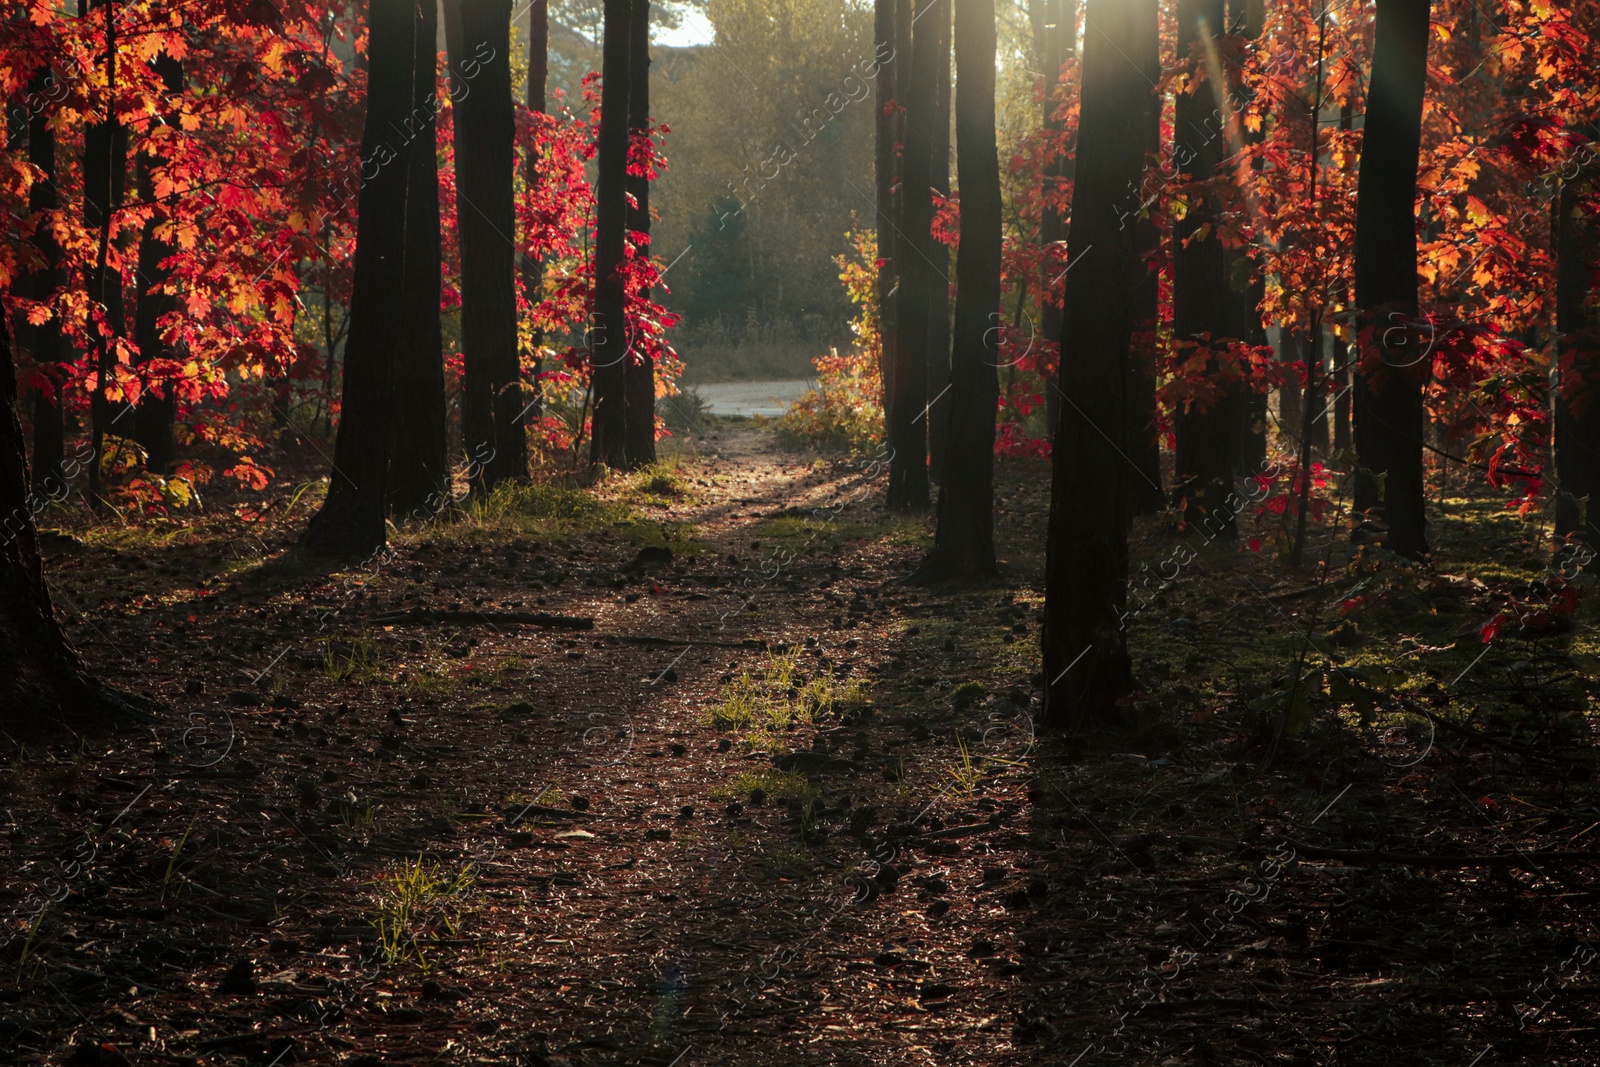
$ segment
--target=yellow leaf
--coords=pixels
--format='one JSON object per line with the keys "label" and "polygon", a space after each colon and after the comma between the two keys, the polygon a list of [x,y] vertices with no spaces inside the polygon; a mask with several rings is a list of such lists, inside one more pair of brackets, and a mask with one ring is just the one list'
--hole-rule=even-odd
{"label": "yellow leaf", "polygon": [[52,314],[49,308],[44,305],[36,305],[29,309],[27,318],[30,324],[36,326],[42,325],[50,319]]}

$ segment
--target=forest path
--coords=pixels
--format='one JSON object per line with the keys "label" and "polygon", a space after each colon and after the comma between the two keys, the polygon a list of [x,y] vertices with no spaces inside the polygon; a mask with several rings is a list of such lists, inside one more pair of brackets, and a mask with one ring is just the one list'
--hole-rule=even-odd
{"label": "forest path", "polygon": [[[328,574],[283,553],[300,526],[286,486],[261,524],[221,520],[184,538],[105,528],[50,539],[48,574],[95,669],[173,705],[168,724],[152,734],[39,755],[0,781],[15,878],[0,893],[14,921],[9,968],[33,928],[17,989],[1,990],[0,1041],[20,1062],[614,1065],[945,1065],[1214,1062],[1463,1063],[1520,1027],[1497,1006],[1528,997],[1557,930],[1583,931],[1581,888],[1480,880],[1471,869],[1397,876],[1395,868],[1277,859],[1292,838],[1361,849],[1380,838],[1486,853],[1517,848],[1474,798],[1512,791],[1585,827],[1600,815],[1580,787],[1539,777],[1547,765],[1481,746],[1452,751],[1398,722],[1374,741],[1331,718],[1261,767],[1274,686],[1294,662],[1296,626],[1329,626],[1342,596],[1224,545],[1207,547],[1131,619],[1143,729],[1071,758],[1036,742],[1040,543],[1049,486],[1042,463],[1002,463],[997,492],[1003,584],[925,589],[903,583],[930,543],[931,519],[883,514],[881,464],[780,451],[764,429],[736,429],[691,442],[659,469],[580,491],[547,487],[509,498],[497,512],[398,531],[390,554]],[[1445,649],[1462,618],[1441,614],[1416,666],[1447,682],[1468,668],[1494,694],[1526,650]],[[1363,633],[1420,633],[1415,579],[1369,587]],[[1442,575],[1426,595],[1489,612],[1493,595]],[[1157,567],[1174,544],[1154,522],[1135,531],[1137,560]],[[1528,920],[1463,953],[1485,910]],[[534,612],[594,619],[591,630],[529,625]],[[1394,1008],[1397,985],[1426,992],[1415,1013]],[[37,914],[28,902],[55,885],[62,897]],[[1524,848],[1542,847],[1527,819],[1514,828]]]}

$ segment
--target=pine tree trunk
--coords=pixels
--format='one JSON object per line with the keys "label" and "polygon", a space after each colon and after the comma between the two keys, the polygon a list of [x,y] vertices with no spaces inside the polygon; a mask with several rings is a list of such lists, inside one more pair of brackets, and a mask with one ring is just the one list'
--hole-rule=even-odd
{"label": "pine tree trunk", "polygon": [[900,163],[898,147],[899,127],[896,114],[899,73],[909,62],[909,54],[902,59],[899,47],[898,22],[910,16],[900,14],[909,8],[910,0],[874,0],[874,47],[879,69],[876,80],[875,159],[876,239],[878,261],[877,292],[879,335],[879,370],[886,397],[893,372],[892,360],[898,341],[895,288],[897,283],[899,250],[894,221],[897,217],[897,187],[900,175]]}
{"label": "pine tree trunk", "polygon": [[998,393],[999,333],[992,328],[1001,311],[1001,196],[995,122],[995,71],[996,37],[994,0],[956,0],[956,62],[961,80],[956,105],[958,163],[961,198],[961,238],[957,255],[957,291],[950,395],[943,402],[949,406],[948,443],[938,501],[936,543],[918,575],[925,579],[992,576],[997,572],[993,535],[993,466]]}
{"label": "pine tree trunk", "polygon": [[1431,377],[1430,338],[1406,335],[1396,324],[1417,315],[1417,225],[1415,205],[1429,20],[1429,0],[1378,0],[1374,34],[1374,51],[1358,179],[1355,264],[1355,300],[1367,341],[1356,372],[1353,394],[1355,443],[1359,467],[1354,500],[1358,511],[1374,510],[1387,527],[1387,548],[1403,556],[1419,560],[1427,554],[1422,462],[1423,405],[1421,384]]}
{"label": "pine tree trunk", "polygon": [[521,420],[524,407],[517,336],[515,249],[510,240],[514,225],[515,124],[511,88],[510,30],[511,0],[447,0],[445,7],[447,48],[455,83],[463,86],[454,96],[456,202],[461,264],[461,322],[463,359],[462,440],[476,478],[473,490],[483,494],[501,481],[526,478],[526,435]]}
{"label": "pine tree trunk", "polygon": [[308,526],[303,543],[309,551],[328,555],[364,557],[386,544],[387,476],[394,404],[395,354],[400,345],[404,309],[407,197],[411,144],[401,134],[410,107],[416,26],[415,0],[372,0],[369,9],[369,65],[366,115],[363,129],[357,228],[348,337],[345,344],[342,407],[327,498]]}
{"label": "pine tree trunk", "polygon": [[[1237,530],[1233,512],[1225,503],[1232,494],[1238,402],[1236,388],[1228,385],[1216,398],[1180,409],[1175,416],[1177,489],[1188,528],[1230,536]],[[1180,339],[1218,344],[1228,335],[1231,293],[1225,250],[1212,229],[1202,240],[1195,236],[1202,226],[1214,227],[1214,209],[1208,198],[1200,198],[1173,227],[1173,299],[1174,333]],[[1226,151],[1226,139],[1220,127],[1221,89],[1208,77],[1201,86],[1176,98],[1175,162],[1184,179],[1204,182],[1214,176]],[[1224,33],[1224,0],[1178,0],[1178,54],[1182,63],[1190,60],[1191,50]],[[1216,361],[1207,359],[1207,376],[1218,374]]]}
{"label": "pine tree trunk", "polygon": [[[929,253],[933,263],[929,294],[930,315],[928,356],[927,411],[930,478],[935,481],[941,480],[948,441],[952,374],[951,274],[949,249],[942,241],[930,240]],[[948,3],[931,12],[925,21],[933,22],[942,39],[934,45],[939,59],[930,158],[930,182],[933,192],[947,200],[950,195],[952,72],[951,9]]]}
{"label": "pine tree trunk", "polygon": [[[914,17],[910,84],[903,97],[906,109],[901,212],[899,226],[901,246],[897,315],[899,333],[893,355],[893,373],[885,382],[885,398],[891,454],[887,506],[893,512],[923,508],[930,504],[927,462],[927,404],[930,333],[930,288],[937,281],[931,254],[932,203],[931,199],[933,124],[936,107],[939,34],[935,23]],[[916,15],[921,16],[943,0],[917,0]]]}
{"label": "pine tree trunk", "polygon": [[[1600,551],[1600,317],[1593,309],[1593,283],[1600,266],[1600,228],[1593,216],[1600,173],[1592,169],[1563,184],[1556,206],[1558,378],[1554,432],[1554,463],[1557,479],[1555,533],[1592,551]],[[1588,571],[1600,570],[1591,556],[1579,555]]]}
{"label": "pine tree trunk", "polygon": [[129,409],[125,402],[112,402],[106,392],[115,380],[115,340],[126,333],[121,267],[112,264],[111,232],[114,217],[123,205],[127,166],[127,135],[111,104],[118,86],[116,18],[117,5],[104,0],[92,0],[87,11],[104,10],[108,99],[106,116],[84,130],[83,177],[83,213],[86,230],[96,235],[97,246],[93,265],[85,268],[86,289],[103,320],[103,329],[95,331],[95,387],[91,397],[91,431],[95,461],[90,467],[91,495],[99,502],[99,458],[105,453],[104,437],[114,431],[131,438],[134,427],[118,425]]}
{"label": "pine tree trunk", "polygon": [[621,269],[624,262],[626,214],[626,167],[628,151],[628,109],[633,0],[605,0],[601,121],[597,166],[597,232],[595,253],[591,356],[594,405],[592,420],[591,460],[618,469],[626,468],[626,362],[630,346],[625,319],[625,278]]}
{"label": "pine tree trunk", "polygon": [[[164,218],[154,215],[144,224],[139,243],[135,313],[135,340],[141,365],[153,359],[172,359],[172,352],[160,341],[159,318],[178,309],[178,296],[160,291],[172,273],[161,264],[178,251],[173,244],[158,237],[155,231]],[[176,405],[171,382],[160,382],[160,393],[146,388],[140,395],[134,417],[136,438],[147,454],[147,466],[155,472],[170,473],[175,462],[174,422]],[[140,199],[155,202],[153,172],[165,165],[165,161],[141,152],[136,159],[136,178]],[[152,64],[162,78],[167,94],[179,95],[184,89],[184,74],[181,62],[163,52]]]}
{"label": "pine tree trunk", "polygon": [[1119,718],[1117,701],[1133,689],[1124,621],[1128,574],[1129,480],[1136,475],[1126,456],[1128,358],[1134,311],[1134,290],[1144,270],[1133,228],[1121,226],[1117,209],[1140,178],[1145,145],[1126,131],[1140,128],[1157,71],[1157,0],[1088,0],[1087,21],[1095,29],[1085,37],[1078,152],[1068,245],[1069,262],[1084,257],[1065,292],[1062,374],[1063,409],[1052,452],[1052,489],[1046,565],[1046,621],[1042,639],[1046,690],[1041,726],[1075,734],[1107,725]]}
{"label": "pine tree trunk", "polygon": [[[626,458],[629,469],[636,469],[656,461],[655,362],[642,344],[635,342],[625,364],[626,424]],[[630,141],[646,137],[650,109],[649,0],[633,0],[631,28],[628,118]],[[643,236],[636,247],[636,255],[648,256],[651,225],[649,204],[650,182],[646,176],[629,175],[625,186],[635,202],[628,210],[627,230]],[[650,298],[650,288],[644,287],[637,296],[641,300]]]}
{"label": "pine tree trunk", "polygon": [[[32,329],[33,357],[40,370],[49,374],[54,387],[50,395],[39,389],[33,391],[33,461],[37,485],[50,496],[64,494],[67,487],[64,475],[65,429],[61,395],[67,374],[61,364],[65,356],[59,318],[53,315],[47,322]],[[42,262],[30,279],[33,298],[46,302],[65,284],[61,249],[47,218],[60,207],[56,183],[56,140],[49,123],[52,112],[41,107],[32,113],[29,123],[29,163],[40,170],[41,176],[29,189],[29,210],[40,221],[31,240]],[[33,92],[42,96],[56,85],[54,74],[47,69],[40,72],[32,82]]]}
{"label": "pine tree trunk", "polygon": [[[549,57],[549,29],[548,0],[533,0],[529,14],[527,105],[530,111],[541,116],[546,112]],[[533,324],[528,330],[531,351],[529,358],[531,395],[524,423],[538,426],[543,417],[544,401],[541,374],[543,369],[541,352],[545,341],[544,330]],[[523,256],[521,262],[524,296],[531,309],[541,301],[543,287],[543,262],[536,257]],[[524,155],[524,183],[530,190],[540,182],[540,154],[536,144],[530,144]]]}
{"label": "pine tree trunk", "polygon": [[398,520],[427,518],[440,510],[450,495],[445,380],[440,312],[441,288],[440,203],[438,193],[437,131],[437,53],[438,19],[436,0],[420,0],[417,9],[411,88],[411,113],[400,133],[410,141],[411,153],[406,177],[405,272],[402,312],[404,319],[395,358],[394,418],[389,473],[391,510]]}

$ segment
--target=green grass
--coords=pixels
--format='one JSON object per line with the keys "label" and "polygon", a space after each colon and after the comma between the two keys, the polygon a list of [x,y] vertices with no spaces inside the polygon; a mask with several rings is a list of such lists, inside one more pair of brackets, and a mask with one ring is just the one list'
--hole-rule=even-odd
{"label": "green grass", "polygon": [[330,682],[350,681],[362,684],[369,684],[384,677],[384,661],[376,639],[369,634],[360,634],[347,640],[331,639],[325,642],[324,657],[324,673]]}
{"label": "green grass", "polygon": [[473,910],[467,898],[476,878],[470,863],[452,871],[437,863],[427,862],[419,855],[415,861],[405,860],[372,881],[375,893],[374,910],[371,922],[377,932],[383,959],[390,965],[410,961],[426,973],[435,963],[428,955],[439,942],[458,939],[467,918]]}

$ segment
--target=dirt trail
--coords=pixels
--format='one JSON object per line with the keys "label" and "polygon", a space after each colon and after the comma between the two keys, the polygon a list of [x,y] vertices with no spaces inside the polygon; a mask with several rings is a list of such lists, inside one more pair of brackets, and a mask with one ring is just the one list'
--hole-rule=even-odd
{"label": "dirt trail", "polygon": [[[9,868],[0,906],[10,918],[0,994],[0,1044],[18,1063],[137,1064],[898,1065],[1469,1062],[1489,1042],[1521,1031],[1503,1010],[1536,981],[1547,931],[1579,929],[1575,888],[1552,895],[1454,870],[1400,877],[1391,869],[1272,859],[1297,835],[1356,848],[1379,834],[1425,842],[1457,798],[1513,786],[1556,806],[1517,758],[1442,747],[1422,771],[1333,727],[1285,748],[1260,771],[1260,716],[1244,701],[1289,661],[1260,648],[1305,608],[1303,581],[1213,547],[1133,619],[1145,729],[1071,760],[1035,741],[1039,555],[1047,479],[1038,463],[1001,468],[998,533],[1008,584],[924,590],[902,582],[929,543],[927,517],[888,519],[879,508],[885,472],[874,462],[787,454],[750,429],[706,438],[658,485],[611,480],[595,493],[643,517],[633,523],[569,494],[583,529],[561,537],[502,521],[408,529],[384,557],[328,574],[282,553],[303,515],[251,540],[227,522],[183,540],[98,533],[52,538],[49,572],[91,662],[107,677],[170,701],[169,723],[152,734],[29,756],[0,776]],[[1484,913],[1528,914],[1527,933],[1463,952]],[[1478,810],[1451,824],[1453,848],[1505,850]],[[591,617],[592,630],[550,629],[512,621],[536,613]],[[1578,1036],[1549,1042],[1542,1062],[1585,1063]],[[1154,524],[1135,537],[1152,566],[1172,548]],[[382,622],[402,611],[451,621]],[[1396,1008],[1397,982],[1423,1000]]]}

